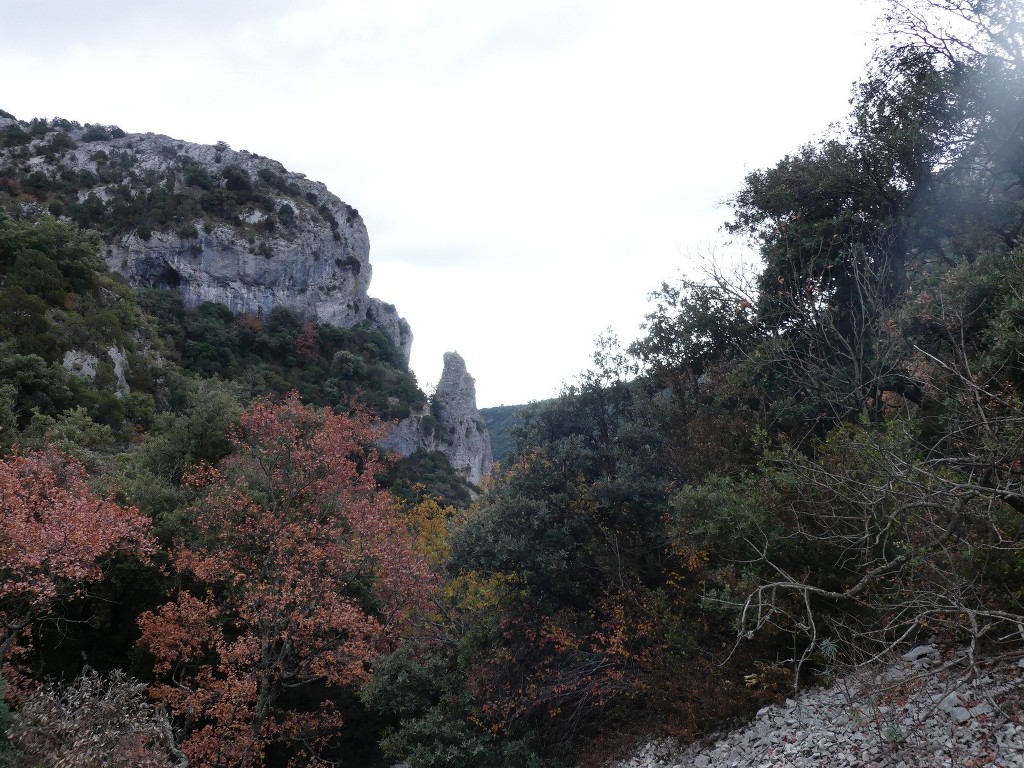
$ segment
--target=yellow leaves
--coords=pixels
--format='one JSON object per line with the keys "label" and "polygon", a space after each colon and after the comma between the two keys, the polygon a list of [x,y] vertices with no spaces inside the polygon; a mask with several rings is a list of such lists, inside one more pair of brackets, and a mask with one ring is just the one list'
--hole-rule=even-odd
{"label": "yellow leaves", "polygon": [[487,611],[497,607],[500,600],[500,587],[513,581],[510,575],[499,575],[486,578],[475,572],[471,572],[456,577],[448,581],[442,589],[442,595],[446,602],[464,610],[475,612]]}
{"label": "yellow leaves", "polygon": [[405,512],[406,523],[414,539],[414,546],[417,552],[426,558],[432,566],[440,566],[448,557],[450,552],[449,535],[452,522],[459,515],[459,511],[451,506],[443,507],[434,499],[427,498]]}

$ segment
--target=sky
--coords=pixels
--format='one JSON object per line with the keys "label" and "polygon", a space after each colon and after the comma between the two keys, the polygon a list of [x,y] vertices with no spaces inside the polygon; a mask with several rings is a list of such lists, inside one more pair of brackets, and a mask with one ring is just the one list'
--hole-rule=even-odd
{"label": "sky", "polygon": [[474,377],[479,407],[528,402],[554,396],[588,366],[596,338],[610,329],[626,344],[641,336],[651,291],[682,276],[697,277],[710,259],[727,262],[747,255],[720,230],[730,213],[726,201],[739,190],[747,173],[773,165],[847,115],[852,85],[863,73],[872,52],[877,5],[870,0],[721,0],[715,3],[649,0],[177,0],[173,4],[118,0],[0,1],[0,107],[21,119],[61,117],[210,144],[220,141],[271,158],[320,182],[362,213],[371,239],[372,295],[394,304],[413,327],[412,369],[427,392],[440,378],[444,351],[458,351]]}

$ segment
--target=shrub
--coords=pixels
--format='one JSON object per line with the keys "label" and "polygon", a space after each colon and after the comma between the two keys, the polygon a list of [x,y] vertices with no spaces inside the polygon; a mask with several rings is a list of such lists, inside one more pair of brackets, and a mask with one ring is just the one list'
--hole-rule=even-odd
{"label": "shrub", "polygon": [[80,140],[87,142],[108,140],[112,137],[110,131],[106,126],[98,125],[93,125],[87,124]]}
{"label": "shrub", "polygon": [[0,136],[0,146],[7,148],[28,144],[33,137],[19,125],[13,125],[6,129]]}
{"label": "shrub", "polygon": [[98,768],[114,765],[129,765],[141,768],[162,768],[180,764],[181,753],[174,746],[166,717],[157,712],[146,696],[145,685],[116,671],[105,677],[88,667],[72,685],[52,684],[32,695],[13,718],[10,733],[11,740],[33,764]]}
{"label": "shrub", "polygon": [[194,186],[206,190],[211,189],[214,185],[214,181],[208,170],[203,166],[191,160],[187,159],[182,161],[182,171],[185,183],[190,186]]}
{"label": "shrub", "polygon": [[225,188],[236,193],[251,193],[253,190],[252,181],[247,171],[239,165],[230,165],[225,167],[222,173],[225,183]]}

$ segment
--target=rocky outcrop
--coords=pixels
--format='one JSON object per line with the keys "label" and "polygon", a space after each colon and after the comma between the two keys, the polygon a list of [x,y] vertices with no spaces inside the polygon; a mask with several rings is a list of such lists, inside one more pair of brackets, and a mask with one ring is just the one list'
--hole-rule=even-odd
{"label": "rocky outcrop", "polygon": [[[81,350],[67,350],[64,355],[62,362],[63,368],[70,374],[93,381],[97,378],[100,368],[103,364],[97,355]],[[121,397],[131,392],[126,376],[128,369],[128,357],[124,350],[115,346],[110,346],[106,350],[114,383],[114,392],[117,397]]]}
{"label": "rocky outcrop", "polygon": [[[83,125],[59,118],[22,123],[0,112],[0,196],[8,196],[29,216],[47,211],[102,233],[106,265],[124,276],[133,286],[174,289],[189,308],[205,302],[221,303],[236,313],[264,316],[283,306],[305,317],[345,328],[366,322],[387,336],[408,362],[413,337],[409,326],[393,306],[368,295],[372,272],[367,231],[359,212],[335,196],[322,184],[286,170],[280,163],[224,144],[200,145],[150,133],[129,135],[112,126]],[[460,475],[477,486],[489,474],[492,462],[491,444],[485,423],[476,407],[474,382],[459,354],[447,353],[442,378],[430,406],[397,424],[384,446],[407,456],[420,450],[443,452]],[[109,374],[120,394],[128,393],[126,356],[123,350],[70,350],[63,363],[68,371],[92,379]]]}
{"label": "rocky outcrop", "polygon": [[475,382],[468,372],[465,361],[455,351],[444,354],[444,369],[430,406],[397,423],[382,446],[406,456],[418,450],[439,451],[447,457],[455,471],[474,485],[478,485],[489,475],[493,461],[489,434],[485,423],[476,406]]}
{"label": "rocky outcrop", "polygon": [[435,417],[438,421],[435,437],[455,470],[477,485],[488,475],[493,462],[490,440],[486,425],[476,406],[475,381],[468,373],[465,361],[457,353],[449,352],[444,355],[443,373],[434,395]]}
{"label": "rocky outcrop", "polygon": [[[9,178],[46,190],[69,184],[77,185],[77,202],[49,207],[104,232],[106,263],[136,287],[175,288],[189,307],[208,301],[224,304],[235,312],[266,315],[276,307],[287,307],[303,316],[346,328],[366,321],[383,331],[408,360],[412,339],[410,327],[393,306],[367,295],[372,275],[367,230],[358,212],[319,183],[287,170],[278,162],[224,145],[198,145],[155,134],[130,134],[54,120],[49,133],[0,153]],[[12,121],[5,118],[0,128],[11,128]]]}

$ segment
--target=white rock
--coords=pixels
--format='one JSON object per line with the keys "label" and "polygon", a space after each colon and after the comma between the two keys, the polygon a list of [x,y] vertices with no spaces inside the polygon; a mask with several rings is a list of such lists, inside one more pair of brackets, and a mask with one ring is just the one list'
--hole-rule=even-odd
{"label": "white rock", "polygon": [[65,370],[74,375],[90,379],[95,379],[97,371],[98,359],[95,355],[79,350],[70,350],[64,353],[62,364]]}
{"label": "white rock", "polygon": [[953,709],[960,707],[961,703],[959,693],[953,692],[945,696],[938,705],[938,709],[948,714],[952,712]]}
{"label": "white rock", "polygon": [[934,645],[928,644],[918,646],[903,654],[902,658],[907,661],[913,662],[925,657],[934,655],[938,656],[938,650]]}
{"label": "white rock", "polygon": [[961,706],[953,707],[949,714],[954,722],[961,725],[970,720],[972,716],[969,710]]}

